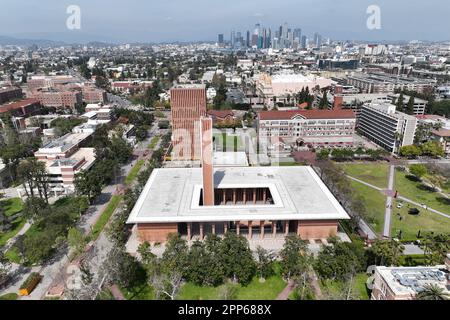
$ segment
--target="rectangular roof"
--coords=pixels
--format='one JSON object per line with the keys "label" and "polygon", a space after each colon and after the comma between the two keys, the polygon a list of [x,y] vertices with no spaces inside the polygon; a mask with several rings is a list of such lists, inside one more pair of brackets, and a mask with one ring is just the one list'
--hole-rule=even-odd
{"label": "rectangular roof", "polygon": [[217,221],[256,220],[322,220],[349,219],[348,215],[314,171],[309,166],[300,166],[296,167],[236,167],[216,168],[214,172],[214,183],[216,188],[258,188],[265,187],[269,188],[274,201],[273,205],[234,205],[198,206],[202,184],[202,170],[198,168],[171,168],[155,169],[150,177],[128,219],[127,223],[147,223]]}
{"label": "rectangular roof", "polygon": [[259,116],[260,120],[288,120],[298,115],[302,116],[306,119],[352,119],[356,118],[355,114],[352,110],[348,109],[342,110],[292,110],[280,111],[276,110],[270,111],[263,111],[259,112]]}

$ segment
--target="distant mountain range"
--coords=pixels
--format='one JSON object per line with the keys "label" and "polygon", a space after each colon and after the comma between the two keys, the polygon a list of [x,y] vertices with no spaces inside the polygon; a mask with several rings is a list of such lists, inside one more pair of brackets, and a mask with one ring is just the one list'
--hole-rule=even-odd
{"label": "distant mountain range", "polygon": [[48,33],[28,33],[0,36],[0,45],[13,45],[28,46],[35,45],[43,47],[48,46],[47,47],[69,45],[88,45],[86,44],[97,46],[109,46],[119,43],[113,39],[108,37],[80,32],[75,32],[71,33],[67,32],[50,32]]}
{"label": "distant mountain range", "polygon": [[51,46],[56,46],[67,45],[67,43],[60,41],[55,41],[43,39],[21,39],[12,37],[4,36],[0,36],[0,45],[8,45],[25,46],[29,46],[34,45],[46,47]]}

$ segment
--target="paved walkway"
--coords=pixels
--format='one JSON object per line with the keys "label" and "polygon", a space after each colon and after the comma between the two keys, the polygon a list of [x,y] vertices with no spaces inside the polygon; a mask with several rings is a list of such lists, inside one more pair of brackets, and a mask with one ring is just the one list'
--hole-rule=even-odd
{"label": "paved walkway", "polygon": [[390,236],[391,224],[392,211],[393,201],[394,183],[395,166],[391,165],[389,169],[389,177],[386,202],[384,221],[383,236],[387,238],[391,237]]}
{"label": "paved walkway", "polygon": [[3,248],[0,248],[3,252],[7,252],[14,244],[19,236],[23,235],[31,226],[31,223],[27,221],[18,233],[7,241]]}
{"label": "paved walkway", "polygon": [[276,298],[276,300],[288,300],[288,298],[291,293],[295,287],[295,283],[291,280],[289,280],[287,285],[283,290]]}
{"label": "paved walkway", "polygon": [[116,301],[117,300],[126,300],[126,299],[118,287],[115,284],[110,286],[110,290]]}
{"label": "paved walkway", "polygon": [[[383,189],[358,179],[350,176],[346,176],[353,180],[361,183],[379,191],[384,192],[387,190],[383,190]],[[420,207],[424,207],[423,205],[408,198],[398,195],[397,198],[404,201]],[[426,210],[428,210],[431,212],[438,214],[442,216],[450,219],[450,215],[443,213],[437,210],[433,209],[429,207],[426,207]]]}

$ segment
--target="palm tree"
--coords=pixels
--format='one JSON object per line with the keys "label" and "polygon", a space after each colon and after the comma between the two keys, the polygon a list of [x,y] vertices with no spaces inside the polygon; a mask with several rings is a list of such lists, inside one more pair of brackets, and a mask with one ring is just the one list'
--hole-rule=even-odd
{"label": "palm tree", "polygon": [[446,300],[450,298],[450,296],[448,293],[444,292],[444,288],[437,286],[439,285],[433,284],[428,284],[424,286],[424,290],[417,295],[417,299],[420,300]]}

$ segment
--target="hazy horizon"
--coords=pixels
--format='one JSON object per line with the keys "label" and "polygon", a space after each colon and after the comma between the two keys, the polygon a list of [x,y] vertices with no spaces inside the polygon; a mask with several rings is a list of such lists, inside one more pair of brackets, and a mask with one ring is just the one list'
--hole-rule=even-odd
{"label": "hazy horizon", "polygon": [[[0,13],[0,35],[18,38],[37,39],[70,42],[80,42],[99,41],[116,43],[151,42],[178,42],[216,41],[218,33],[223,33],[226,40],[230,38],[231,29],[244,34],[248,30],[253,31],[256,22],[265,27],[270,27],[273,31],[286,21],[291,28],[302,28],[302,33],[310,37],[318,31],[323,37],[342,40],[391,41],[409,40],[450,41],[450,20],[447,13],[450,6],[447,0],[392,0],[280,0],[276,2],[269,0],[230,0],[226,2],[215,0],[183,0],[151,1],[129,0],[125,2],[116,0],[61,0],[57,1],[45,0],[31,5],[24,0],[7,1],[1,0],[3,9]],[[69,16],[65,11],[69,5],[78,5],[81,9],[81,30],[68,30],[65,22]],[[369,30],[365,24],[369,15],[365,11],[369,5],[378,5],[381,10],[381,30]]]}

